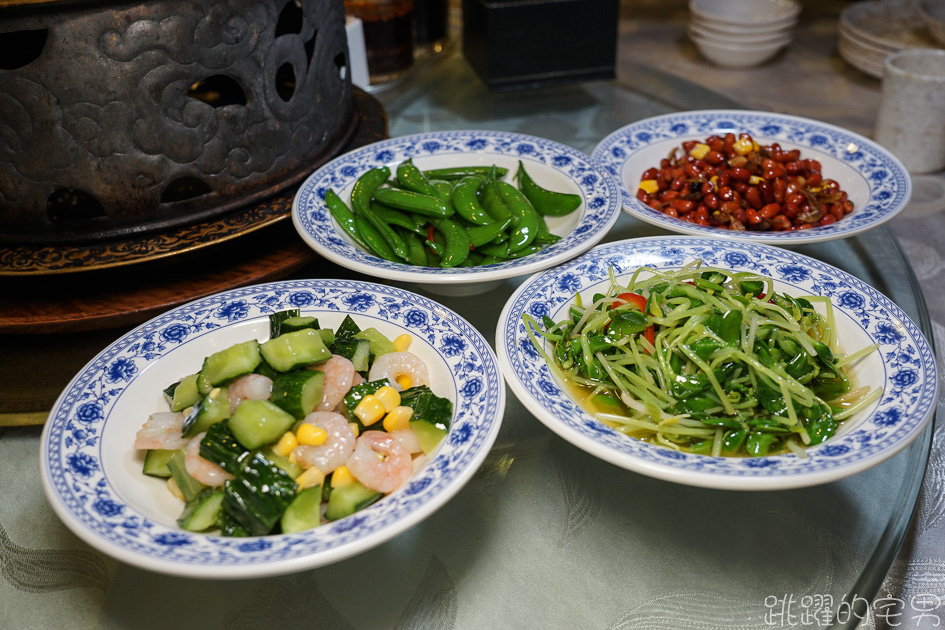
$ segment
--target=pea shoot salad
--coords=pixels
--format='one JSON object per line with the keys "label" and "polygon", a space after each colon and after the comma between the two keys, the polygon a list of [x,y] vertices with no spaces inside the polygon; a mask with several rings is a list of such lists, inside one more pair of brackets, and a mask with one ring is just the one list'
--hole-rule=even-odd
{"label": "pea shoot salad", "polygon": [[[832,306],[828,298],[816,296],[795,297],[774,291],[774,280],[757,274],[704,266],[697,260],[682,269],[664,272],[644,267],[633,272],[623,284],[610,269],[608,292],[594,295],[588,304],[578,293],[562,321],[522,314],[529,338],[556,376],[571,387],[586,409],[600,421],[630,436],[681,451],[717,456],[762,456],[789,453],[804,457],[804,447],[822,443],[835,434],[843,421],[874,403],[883,391],[851,384],[848,367],[877,349],[875,344],[845,355],[840,354]],[[820,303],[824,315],[814,308]]]}
{"label": "pea shoot salad", "polygon": [[336,330],[320,328],[317,318],[291,310],[270,315],[270,339],[261,343],[255,339],[233,345],[206,357],[199,372],[186,376],[163,391],[171,411],[153,413],[137,433],[134,448],[144,452],[143,474],[166,479],[169,490],[184,503],[177,525],[188,531],[218,530],[224,536],[257,536],[306,530],[349,515],[374,503],[406,482],[447,434],[452,421],[453,403],[431,391],[428,368],[418,356],[408,351],[413,338],[407,333],[391,340],[374,328],[362,328],[348,315]]}
{"label": "pea shoot salad", "polygon": [[345,233],[360,246],[386,260],[425,267],[446,267],[487,265],[528,256],[561,239],[549,230],[544,218],[564,216],[578,209],[583,201],[580,195],[549,190],[536,184],[520,161],[514,177],[519,187],[503,180],[509,169],[496,166],[471,166],[421,170],[409,158],[398,165],[393,176],[387,166],[373,168],[358,178],[351,192],[350,207],[332,188],[326,191],[324,199],[329,211]]}

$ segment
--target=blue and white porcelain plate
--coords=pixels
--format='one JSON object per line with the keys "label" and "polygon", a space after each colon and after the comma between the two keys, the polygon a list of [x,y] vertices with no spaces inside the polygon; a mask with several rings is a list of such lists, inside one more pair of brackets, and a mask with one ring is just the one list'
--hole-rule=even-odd
{"label": "blue and white porcelain plate", "polygon": [[[624,211],[635,217],[673,232],[710,237],[721,237],[783,245],[817,242],[852,236],[877,226],[892,218],[908,204],[912,190],[911,178],[902,163],[884,148],[869,139],[835,126],[799,117],[763,112],[731,110],[705,110],[676,113],[649,118],[623,127],[604,138],[594,149],[591,158],[618,182],[622,192]],[[823,178],[836,180],[854,203],[854,211],[833,225],[789,232],[753,232],[701,226],[679,220],[648,207],[635,197],[642,174],[651,167],[655,167],[685,140],[702,141],[712,135],[723,135],[729,132],[737,134],[747,132],[760,144],[778,143],[785,149],[799,149],[802,157],[821,161]]]}
{"label": "blue and white porcelain plate", "polygon": [[[687,485],[735,490],[767,490],[810,486],[829,482],[867,469],[894,455],[918,436],[933,415],[937,398],[938,377],[931,347],[916,326],[900,308],[869,285],[836,268],[802,255],[768,245],[692,237],[652,237],[604,244],[563,265],[532,276],[508,299],[497,325],[496,340],[500,365],[511,390],[540,421],[571,443],[608,462],[650,476]],[[578,292],[587,300],[609,287],[608,269],[613,268],[618,280],[643,266],[667,271],[695,261],[736,271],[748,271],[772,277],[779,293],[828,296],[833,306],[841,351],[852,352],[876,342],[878,350],[851,366],[854,383],[884,390],[880,401],[844,423],[836,436],[806,451],[806,459],[792,454],[753,458],[728,458],[684,453],[629,437],[599,422],[570,397],[529,340],[522,321],[523,312],[560,322]]]}
{"label": "blue and white porcelain plate", "polygon": [[[295,227],[306,243],[322,256],[345,267],[379,278],[433,285],[449,285],[490,282],[531,273],[552,266],[586,251],[602,239],[620,216],[621,196],[615,181],[594,164],[586,154],[559,143],[533,136],[499,131],[440,131],[404,136],[375,143],[336,158],[316,171],[303,183],[294,200],[292,214]],[[511,181],[520,160],[536,183],[554,191],[580,194],[584,201],[577,210],[564,217],[546,217],[551,232],[562,237],[560,241],[536,253],[523,258],[486,266],[447,268],[420,267],[383,260],[359,247],[337,227],[324,202],[325,192],[331,187],[346,203],[357,179],[373,167],[387,166],[394,172],[398,164],[410,157],[420,169],[462,166],[498,166],[510,169],[505,181]]]}
{"label": "blue and white porcelain plate", "polygon": [[[289,573],[328,564],[372,548],[424,519],[450,499],[473,475],[490,450],[499,429],[505,407],[505,388],[495,355],[486,340],[462,317],[433,301],[402,289],[346,280],[298,280],[247,287],[204,298],[152,319],[111,344],[77,374],[54,405],[42,435],[41,471],[44,489],[55,511],[80,538],[116,559],[150,570],[189,577],[240,578]],[[321,327],[336,328],[349,313],[362,328],[374,327],[391,339],[408,332],[414,339],[410,349],[428,364],[434,392],[454,401],[454,419],[450,432],[427,462],[405,485],[375,504],[351,516],[298,534],[245,538],[230,538],[185,532],[175,526],[183,505],[169,493],[163,480],[142,475],[142,454],[133,449],[135,434],[151,413],[168,410],[161,390],[184,375],[198,371],[205,356],[230,345],[252,339],[267,340],[269,313],[290,308],[318,317]]]}

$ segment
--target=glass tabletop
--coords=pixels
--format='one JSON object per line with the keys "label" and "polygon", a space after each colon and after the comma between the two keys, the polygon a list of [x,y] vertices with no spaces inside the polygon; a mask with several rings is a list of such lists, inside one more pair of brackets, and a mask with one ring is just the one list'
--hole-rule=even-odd
{"label": "glass tabletop", "polygon": [[[316,623],[334,628],[441,628],[528,627],[688,628],[855,627],[863,607],[874,598],[900,544],[915,506],[929,452],[931,427],[912,445],[882,465],[844,480],[809,489],[749,493],[692,488],[645,477],[607,464],[561,440],[527,412],[509,391],[502,429],[491,454],[471,482],[450,502],[426,520],[382,546],[334,565],[285,577],[227,582],[210,582],[167,577],[117,563],[82,545],[58,522],[42,496],[38,477],[21,471],[37,469],[38,429],[0,430],[0,477],[6,501],[0,502],[0,537],[5,561],[17,557],[19,575],[41,575],[25,559],[47,550],[64,550],[52,571],[73,585],[50,594],[42,610],[0,589],[0,626],[13,627],[27,619],[41,627],[155,628],[184,623],[196,627],[264,627]],[[458,54],[417,69],[401,84],[374,92],[388,111],[391,136],[444,129],[497,129],[539,135],[590,153],[597,142],[620,126],[650,116],[682,109],[739,107],[724,97],[649,68],[624,68],[617,80],[502,94],[489,93]],[[912,269],[889,230],[880,228],[837,243],[804,245],[796,249],[854,274],[891,298],[932,338],[927,312]],[[430,296],[463,315],[491,341],[501,308],[523,278],[508,280],[488,294],[468,297]],[[664,233],[623,214],[607,241]],[[361,277],[320,259],[296,272],[293,277]],[[63,336],[64,346],[89,344],[79,336]],[[124,331],[95,334],[115,339]],[[5,374],[17,366],[0,363]]]}

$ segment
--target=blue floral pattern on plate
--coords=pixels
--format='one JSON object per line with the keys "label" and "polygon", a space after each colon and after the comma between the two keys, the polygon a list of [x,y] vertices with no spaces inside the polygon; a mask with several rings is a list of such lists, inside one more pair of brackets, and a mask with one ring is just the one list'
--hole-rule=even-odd
{"label": "blue floral pattern on plate", "polygon": [[[119,559],[152,570],[192,577],[248,577],[297,571],[333,562],[381,543],[429,515],[453,496],[476,471],[494,442],[504,412],[505,388],[497,360],[487,341],[458,314],[429,299],[398,288],[346,280],[300,280],[267,284],[233,290],[179,307],[148,322],[117,340],[89,363],[68,385],[51,411],[42,439],[42,474],[47,497],[64,522],[84,540]],[[160,392],[140,383],[147,371],[168,367],[176,379],[192,370],[193,358],[212,354],[223,332],[234,338],[230,343],[252,338],[250,327],[268,330],[268,313],[294,307],[324,320],[350,314],[364,326],[386,326],[400,333],[407,332],[433,349],[428,351],[445,363],[441,393],[454,400],[454,423],[447,437],[428,462],[412,479],[391,495],[352,516],[302,533],[255,538],[229,538],[184,532],[161,523],[137,503],[148,498],[122,496],[122,474],[140,474],[140,460],[135,471],[123,465],[115,450],[131,461],[133,435],[147,417],[124,417],[116,408],[120,400],[160,401]],[[186,352],[192,356],[188,365],[180,358]],[[154,402],[147,413],[159,411]],[[129,441],[114,435],[125,432]],[[110,438],[111,449],[102,448]]]}
{"label": "blue floral pattern on plate", "polygon": [[856,186],[857,194],[851,196],[856,206],[854,212],[832,225],[791,232],[740,232],[724,230],[727,237],[764,243],[783,244],[807,243],[848,237],[877,226],[893,217],[907,205],[912,191],[911,179],[901,162],[878,144],[857,134],[832,125],[798,117],[762,112],[727,110],[700,110],[663,115],[632,123],[608,135],[593,149],[592,159],[619,182],[623,197],[624,211],[635,217],[673,232],[718,238],[720,228],[704,227],[680,221],[646,206],[635,197],[641,174],[668,155],[670,149],[686,140],[703,140],[713,134],[748,132],[760,143],[777,142],[801,149],[802,157],[821,158],[824,178],[839,179],[843,189]]}
{"label": "blue floral pattern on plate", "polygon": [[[384,278],[425,283],[474,282],[502,279],[531,273],[582,253],[601,240],[620,216],[621,195],[616,183],[583,153],[565,145],[535,136],[499,131],[439,131],[400,137],[379,142],[340,156],[319,169],[302,184],[293,203],[292,217],[297,231],[314,250],[334,262],[361,272]],[[324,195],[329,188],[340,194],[371,168],[389,166],[393,174],[397,164],[406,159],[423,160],[432,156],[454,160],[468,156],[466,164],[505,165],[513,175],[520,159],[528,170],[544,168],[555,171],[571,180],[583,198],[580,221],[573,230],[556,243],[526,257],[486,266],[447,268],[418,267],[383,260],[352,244],[337,228],[324,202]]]}
{"label": "blue floral pattern on plate", "polygon": [[[938,383],[937,369],[931,347],[916,326],[900,308],[869,285],[836,268],[802,255],[768,245],[691,237],[651,237],[601,245],[566,264],[530,277],[509,299],[499,319],[496,335],[500,364],[510,389],[539,420],[570,442],[613,464],[655,477],[698,486],[734,489],[777,489],[825,483],[864,470],[895,454],[917,436],[934,414]],[[775,278],[781,289],[795,295],[821,295],[831,298],[839,330],[864,339],[863,346],[879,343],[875,384],[885,392],[873,410],[849,420],[839,434],[822,445],[807,450],[808,458],[786,455],[757,458],[724,458],[683,453],[630,438],[595,420],[566,393],[527,337],[521,314],[546,315],[559,322],[578,291],[587,298],[608,285],[608,269],[612,267],[618,278],[639,268],[675,269],[693,261],[738,271],[750,271]]]}

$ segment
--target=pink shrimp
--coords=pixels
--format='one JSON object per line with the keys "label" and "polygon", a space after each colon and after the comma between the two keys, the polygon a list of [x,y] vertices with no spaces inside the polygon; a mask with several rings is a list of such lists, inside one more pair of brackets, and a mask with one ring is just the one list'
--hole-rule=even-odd
{"label": "pink shrimp", "polygon": [[380,431],[365,431],[357,440],[354,451],[345,463],[354,477],[367,488],[384,493],[392,492],[410,478],[413,469],[411,456],[409,452],[387,433]]}
{"label": "pink shrimp", "polygon": [[141,450],[160,449],[173,450],[183,448],[191,441],[182,436],[182,427],[184,419],[183,412],[160,412],[151,415],[142,427],[138,430],[133,448]]}
{"label": "pink shrimp", "polygon": [[334,355],[324,363],[311,368],[325,373],[322,399],[315,411],[332,411],[336,409],[352,386],[356,372],[352,363],[349,359],[339,355]]}
{"label": "pink shrimp", "polygon": [[355,436],[347,420],[340,414],[333,412],[317,411],[309,414],[303,419],[303,423],[311,424],[325,430],[328,435],[326,442],[320,446],[302,445],[295,447],[292,454],[294,459],[305,468],[316,467],[326,474],[333,471],[344,463],[349,458],[355,447]]}
{"label": "pink shrimp", "polygon": [[251,373],[239,377],[230,382],[226,389],[232,414],[243,400],[267,399],[271,396],[273,381],[269,378],[259,374]]}
{"label": "pink shrimp", "polygon": [[231,474],[225,471],[217,465],[201,457],[199,453],[200,442],[206,433],[200,433],[191,440],[186,449],[185,458],[185,467],[188,473],[201,483],[205,485],[215,487],[222,486],[226,480],[235,478]]}

